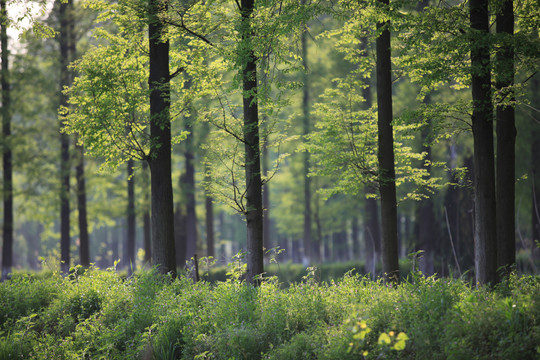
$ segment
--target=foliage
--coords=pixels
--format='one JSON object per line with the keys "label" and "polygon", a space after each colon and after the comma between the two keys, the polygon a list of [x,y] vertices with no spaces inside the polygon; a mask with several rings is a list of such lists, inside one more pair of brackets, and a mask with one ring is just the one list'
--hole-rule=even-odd
{"label": "foliage", "polygon": [[305,282],[294,283],[288,289],[281,289],[275,277],[265,280],[258,289],[244,282],[230,281],[211,284],[205,281],[195,283],[188,277],[170,278],[152,271],[138,272],[130,279],[122,279],[111,269],[104,271],[93,268],[85,270],[78,268],[69,277],[51,276],[48,281],[38,281],[32,277],[18,276],[0,285],[3,318],[0,341],[0,359],[144,358],[149,359],[243,359],[359,359],[450,359],[473,358],[483,359],[534,358],[537,354],[540,337],[540,279],[536,276],[522,277],[512,276],[491,292],[484,288],[475,289],[460,280],[426,278],[418,273],[397,287],[391,287],[350,273],[335,282],[313,282],[309,273]]}

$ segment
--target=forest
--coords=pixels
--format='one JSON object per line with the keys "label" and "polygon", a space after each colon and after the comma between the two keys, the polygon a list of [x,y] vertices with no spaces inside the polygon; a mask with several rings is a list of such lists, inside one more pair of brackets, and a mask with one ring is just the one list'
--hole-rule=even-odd
{"label": "forest", "polygon": [[540,8],[534,0],[132,0],[0,0],[2,111],[2,257],[0,299],[0,359],[129,359],[275,359],[415,358],[420,359],[536,359],[540,353],[540,79]]}

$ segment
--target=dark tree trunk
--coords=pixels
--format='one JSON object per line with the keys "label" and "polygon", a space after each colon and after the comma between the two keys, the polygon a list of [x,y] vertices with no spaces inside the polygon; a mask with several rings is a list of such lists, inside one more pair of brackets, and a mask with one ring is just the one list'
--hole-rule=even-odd
{"label": "dark tree trunk", "polygon": [[366,198],[365,203],[365,223],[364,228],[365,254],[365,271],[369,273],[374,277],[376,273],[376,268],[378,256],[380,252],[380,240],[381,236],[380,232],[379,215],[377,200],[373,198]]}
{"label": "dark tree trunk", "polygon": [[[270,249],[273,245],[271,240],[270,231],[270,190],[268,182],[263,183],[263,190],[262,199],[264,212],[263,213],[263,245],[266,250]],[[269,169],[269,159],[268,148],[266,143],[264,142],[262,152],[262,170],[265,177],[268,175]],[[265,123],[263,120],[263,124]]]}
{"label": "dark tree trunk", "polygon": [[[415,238],[417,239],[416,250],[423,250],[424,252],[419,262],[420,269],[424,274],[429,275],[434,274],[434,239],[439,238],[437,234],[433,200],[430,196],[429,198],[421,200],[418,204],[416,211]],[[422,150],[426,155],[422,166],[427,172],[431,177],[431,163],[432,159],[430,142],[429,138],[432,130],[431,120],[428,118],[421,132]],[[428,105],[431,101],[429,94],[424,99],[424,103]]]}
{"label": "dark tree trunk", "polygon": [[77,180],[78,219],[79,231],[79,246],[80,262],[83,267],[90,267],[90,259],[89,240],[87,216],[87,206],[86,187],[84,163],[84,148],[81,146],[76,146],[77,154],[76,176]]}
{"label": "dark tree trunk", "polygon": [[185,156],[185,173],[181,180],[181,185],[185,194],[186,206],[186,217],[185,221],[186,241],[186,257],[189,261],[197,252],[197,227],[196,210],[195,187],[195,171],[194,164],[193,141],[193,132],[190,125],[186,123],[185,130],[192,132],[186,139],[184,143],[185,147],[184,158]]}
{"label": "dark tree trunk", "polygon": [[[496,109],[497,158],[496,175],[496,186],[497,196],[496,200],[497,232],[497,253],[498,257],[497,268],[503,269],[506,274],[516,262],[515,233],[515,140],[516,136],[515,119],[515,109],[513,105],[508,106],[498,105]],[[506,89],[514,84],[514,51],[512,45],[507,45],[497,52],[496,83],[496,89],[511,101],[515,100],[514,94]],[[514,28],[513,0],[505,0],[496,18],[496,33],[513,36]]]}
{"label": "dark tree trunk", "polygon": [[11,101],[10,86],[8,41],[7,30],[8,24],[6,2],[5,0],[0,0],[0,13],[1,29],[0,33],[1,49],[1,59],[2,63],[1,72],[2,102],[2,135],[3,144],[2,148],[3,154],[3,214],[4,212],[3,231],[2,264],[2,281],[8,279],[13,267],[13,231],[14,227],[13,212],[13,192],[12,169],[11,130]]}
{"label": "dark tree trunk", "polygon": [[174,235],[175,237],[175,241],[176,261],[178,266],[183,267],[186,265],[187,256],[186,255],[186,243],[187,245],[186,236],[186,217],[184,207],[177,203],[174,215],[174,223],[175,231]]}
{"label": "dark tree trunk", "polygon": [[[64,274],[68,273],[70,266],[70,201],[69,197],[70,189],[70,157],[69,148],[70,142],[67,134],[61,132],[61,142],[60,175],[61,180],[60,197],[60,232],[61,237],[60,241],[61,249],[61,270]],[[68,66],[72,59],[71,46],[72,36],[71,32],[73,28],[73,2],[70,0],[65,2],[60,2],[59,7],[60,30],[59,33],[60,57],[60,92],[67,86],[71,85],[72,76]],[[61,92],[60,97],[60,106],[67,106],[67,96]],[[60,126],[61,130],[64,126],[61,122]]]}
{"label": "dark tree trunk", "polygon": [[352,259],[357,260],[361,257],[360,242],[359,220],[358,216],[353,216],[351,220],[351,237],[352,247],[351,251]]}
{"label": "dark tree trunk", "polygon": [[171,142],[170,105],[169,40],[161,38],[165,31],[165,26],[159,18],[160,12],[167,11],[168,1],[164,0],[149,0],[149,44],[150,66],[149,80],[150,96],[150,127],[151,137],[154,141],[151,153],[148,159],[151,175],[152,256],[153,264],[157,267],[159,272],[164,274],[169,272],[176,276],[176,255],[174,237],[174,219],[173,196],[171,177]]}
{"label": "dark tree trunk", "polygon": [[[303,168],[304,190],[304,220],[303,239],[305,262],[309,264],[311,260],[312,242],[312,232],[311,187],[311,178],[309,177],[310,159],[310,153],[307,151],[303,151]],[[307,141],[306,137],[310,132],[310,114],[309,110],[310,88],[308,70],[308,56],[307,33],[307,24],[301,35],[302,57],[304,70],[303,77],[302,118],[303,134],[303,141]],[[302,0],[302,4],[305,4],[306,0]]]}
{"label": "dark tree trunk", "polygon": [[246,54],[238,54],[246,62],[242,64],[243,98],[244,121],[245,164],[246,184],[246,205],[245,214],[247,225],[247,280],[256,286],[259,282],[256,278],[264,272],[263,253],[263,221],[262,188],[259,141],[259,128],[257,94],[257,67],[256,58],[251,45],[253,35],[251,27],[251,19],[254,8],[254,0],[241,0],[241,14],[242,18],[241,33],[242,40]]}
{"label": "dark tree trunk", "polygon": [[147,265],[151,263],[151,246],[152,248],[151,239],[151,227],[150,206],[150,202],[148,188],[148,176],[147,172],[148,168],[148,163],[144,160],[142,167],[144,179],[143,185],[144,187],[144,202],[143,225],[144,249],[145,250],[144,261]]}
{"label": "dark tree trunk", "polygon": [[120,233],[120,229],[117,223],[114,228],[110,230],[109,234],[110,240],[110,244],[112,251],[112,257],[111,266],[113,266],[116,261],[120,260],[120,254],[119,243],[121,238]]}
{"label": "dark tree trunk", "polygon": [[127,163],[128,186],[127,189],[128,200],[127,215],[127,254],[126,258],[128,270],[128,276],[131,276],[135,267],[135,260],[136,223],[135,200],[135,181],[133,168],[135,164],[131,158]]}
{"label": "dark tree trunk", "polygon": [[[376,47],[377,59],[376,63],[377,79],[378,128],[379,187],[381,202],[382,242],[382,254],[383,272],[388,281],[399,282],[398,242],[397,233],[397,211],[395,177],[393,142],[392,84],[391,63],[390,32],[388,28],[389,22],[376,24],[378,29],[383,29],[376,41]],[[389,0],[378,0],[382,5],[389,6]]]}
{"label": "dark tree trunk", "polygon": [[[540,125],[537,121],[532,124],[531,162],[531,172],[532,176],[531,181],[532,184],[531,219],[532,249],[533,257],[536,258],[540,255],[540,252],[535,241],[540,241],[540,156],[537,154],[540,154]],[[531,101],[533,106],[537,109],[540,108],[540,74],[536,74],[531,80],[531,91],[532,97]]]}
{"label": "dark tree trunk", "polygon": [[206,215],[205,217],[206,229],[206,233],[207,255],[209,257],[215,257],[215,242],[214,223],[213,200],[208,194],[205,198],[205,210]]}
{"label": "dark tree trunk", "polygon": [[[322,223],[320,215],[319,200],[317,193],[316,192],[315,198],[314,205],[315,203],[314,210],[314,218],[316,230],[316,241],[312,244],[314,261],[321,263],[323,260],[323,256],[321,253],[321,245],[323,240],[322,229]],[[317,184],[316,187],[317,189]]]}
{"label": "dark tree trunk", "polygon": [[470,20],[474,38],[471,53],[473,114],[472,115],[472,125],[474,144],[475,192],[475,261],[476,279],[478,283],[484,284],[490,283],[494,285],[497,281],[497,256],[495,180],[493,132],[493,110],[491,92],[490,56],[489,47],[485,39],[489,34],[489,23],[488,0],[470,0]]}

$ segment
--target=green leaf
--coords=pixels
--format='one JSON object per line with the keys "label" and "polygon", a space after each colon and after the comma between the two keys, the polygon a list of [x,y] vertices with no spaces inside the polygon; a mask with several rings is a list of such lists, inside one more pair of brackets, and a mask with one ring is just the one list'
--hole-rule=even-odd
{"label": "green leaf", "polygon": [[378,344],[381,345],[389,345],[391,342],[391,340],[388,334],[384,333],[381,333],[378,340]]}

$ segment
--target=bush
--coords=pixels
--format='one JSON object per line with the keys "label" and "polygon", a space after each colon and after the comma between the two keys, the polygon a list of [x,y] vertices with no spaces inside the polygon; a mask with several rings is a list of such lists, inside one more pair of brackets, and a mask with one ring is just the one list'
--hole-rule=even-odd
{"label": "bush", "polygon": [[224,359],[533,359],[538,358],[540,339],[540,281],[538,276],[520,277],[512,276],[493,290],[473,287],[461,280],[426,278],[414,273],[399,286],[392,286],[349,272],[337,281],[323,282],[320,270],[311,268],[297,281],[284,288],[278,277],[267,277],[258,289],[236,278],[214,283],[202,281],[195,284],[187,277],[172,279],[152,271],[142,271],[125,280],[114,272],[91,268],[83,271],[79,269],[66,279],[56,276],[38,281],[34,277],[19,275],[0,285],[2,326],[0,335],[0,359]]}

